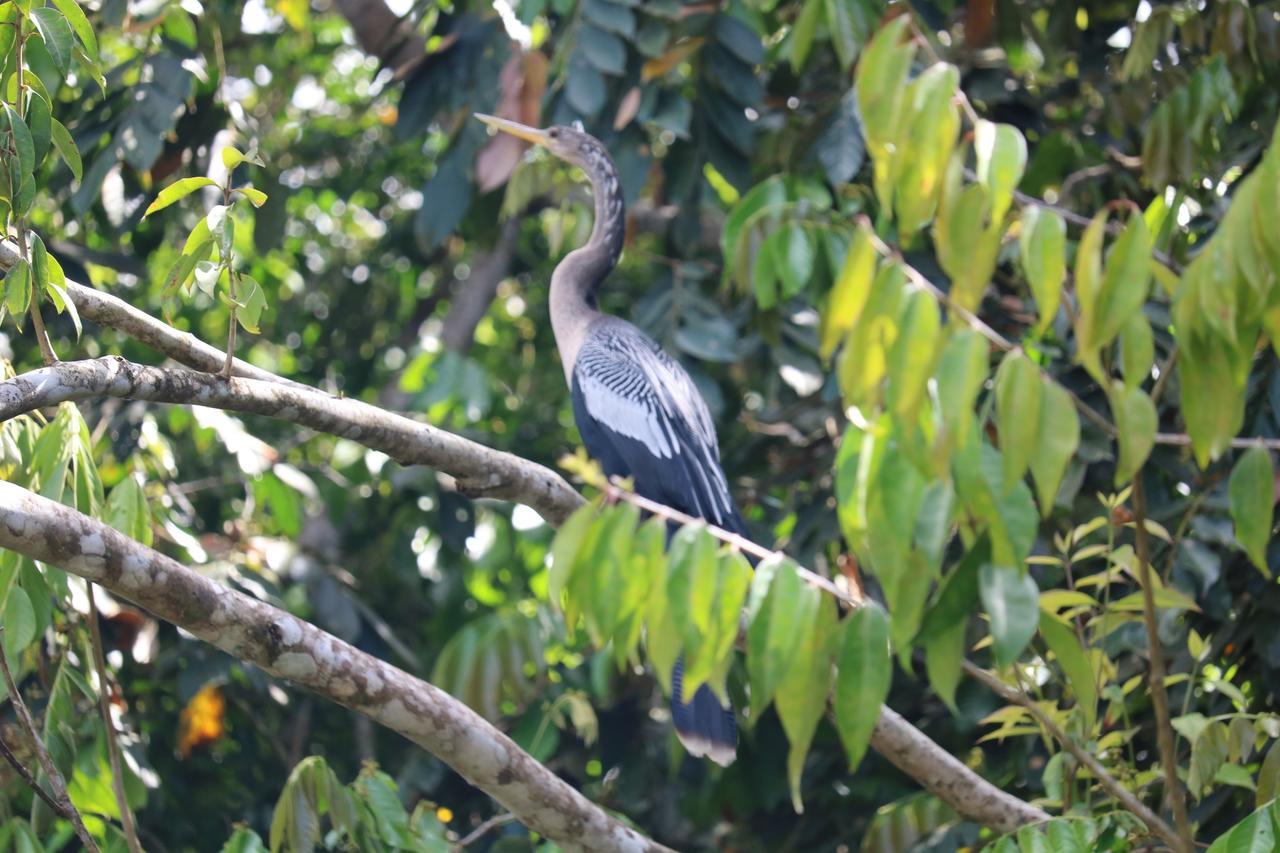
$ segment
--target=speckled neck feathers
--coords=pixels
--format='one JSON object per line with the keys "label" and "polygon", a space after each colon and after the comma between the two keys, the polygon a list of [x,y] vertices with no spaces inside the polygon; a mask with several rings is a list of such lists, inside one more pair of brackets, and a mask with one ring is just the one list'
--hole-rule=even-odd
{"label": "speckled neck feathers", "polygon": [[595,215],[593,230],[586,244],[568,254],[553,271],[550,293],[550,309],[553,328],[567,379],[571,379],[578,352],[592,322],[602,315],[596,307],[596,291],[603,280],[616,265],[622,250],[625,230],[624,202],[616,168],[602,143],[584,134],[582,144],[571,160],[586,173],[592,187]]}

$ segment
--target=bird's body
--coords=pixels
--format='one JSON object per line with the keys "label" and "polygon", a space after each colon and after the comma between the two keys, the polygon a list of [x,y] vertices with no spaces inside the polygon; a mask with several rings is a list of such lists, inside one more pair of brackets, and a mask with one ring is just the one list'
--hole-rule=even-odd
{"label": "bird's body", "polygon": [[[594,231],[585,245],[568,254],[552,273],[550,307],[553,330],[571,391],[575,418],[586,449],[608,476],[631,477],[638,494],[731,531],[745,534],[743,520],[730,494],[721,464],[714,425],[704,400],[684,368],[630,322],[598,311],[595,292],[620,257],[624,233],[624,206],[615,166],[601,143],[581,131],[561,127],[539,130],[484,116],[486,123],[548,147],[552,152],[582,168],[592,183],[595,212]],[[672,716],[677,732],[688,751],[726,765],[734,760],[738,727],[732,709],[722,707],[710,688],[702,685],[688,702],[683,701],[682,666],[678,663],[673,678]]]}

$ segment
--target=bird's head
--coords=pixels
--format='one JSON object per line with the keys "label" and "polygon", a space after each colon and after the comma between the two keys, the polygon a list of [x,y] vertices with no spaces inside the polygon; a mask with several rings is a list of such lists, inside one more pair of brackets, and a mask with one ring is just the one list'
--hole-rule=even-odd
{"label": "bird's head", "polygon": [[544,147],[557,157],[581,168],[589,174],[599,173],[602,167],[610,162],[604,146],[592,136],[580,129],[559,125],[541,129],[489,115],[476,113],[476,118],[499,131]]}

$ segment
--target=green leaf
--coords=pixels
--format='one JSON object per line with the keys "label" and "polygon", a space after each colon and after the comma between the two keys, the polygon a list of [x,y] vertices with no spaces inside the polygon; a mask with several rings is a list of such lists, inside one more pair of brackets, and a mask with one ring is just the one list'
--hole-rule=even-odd
{"label": "green leaf", "polygon": [[242,304],[236,315],[237,320],[244,329],[253,334],[258,334],[261,315],[266,306],[265,294],[256,280],[246,274],[236,274],[241,286],[240,295]]}
{"label": "green leaf", "polygon": [[992,221],[1001,222],[1012,201],[1012,195],[1023,175],[1027,161],[1027,148],[1026,141],[1021,132],[1011,125],[979,120],[974,137],[974,149],[976,157],[978,180],[987,185],[991,195]]}
{"label": "green leaf", "polygon": [[12,659],[22,650],[35,639],[36,629],[36,616],[29,597],[22,587],[15,585],[10,587],[9,592],[3,607],[4,643],[4,652]]}
{"label": "green leaf", "polygon": [[1140,310],[1148,295],[1151,276],[1151,238],[1144,219],[1140,213],[1134,213],[1125,228],[1107,255],[1105,272],[1097,306],[1096,346],[1103,347],[1112,342],[1133,315]]}
{"label": "green leaf", "polygon": [[1035,335],[1043,335],[1053,322],[1058,312],[1065,270],[1066,224],[1062,217],[1054,211],[1044,209],[1036,205],[1029,205],[1023,210],[1019,241],[1021,262],[1040,315],[1035,330]]}
{"label": "green leaf", "polygon": [[103,509],[103,521],[122,533],[150,547],[152,540],[151,516],[143,489],[136,475],[130,475],[125,477],[112,489]]}
{"label": "green leaf", "polygon": [[261,207],[268,199],[267,193],[247,185],[236,190],[236,192],[243,194],[252,203],[254,207]]}
{"label": "green leaf", "polygon": [[1079,418],[1069,393],[1059,384],[1046,376],[1042,380],[1043,387],[1035,446],[1029,465],[1034,482],[1041,515],[1047,517],[1051,512],[1066,470],[1079,445],[1080,433]]}
{"label": "green leaf", "polygon": [[1039,618],[1039,630],[1046,643],[1056,658],[1077,700],[1077,705],[1084,714],[1084,730],[1092,733],[1096,717],[1097,695],[1097,676],[1090,664],[1078,637],[1067,622],[1042,609]]}
{"label": "green leaf", "polygon": [[1141,312],[1136,312],[1129,319],[1121,331],[1121,367],[1125,383],[1129,388],[1137,388],[1150,376],[1154,357],[1154,342],[1150,323]]}
{"label": "green leaf", "polygon": [[790,223],[768,238],[767,242],[772,243],[772,255],[776,272],[783,285],[781,298],[794,296],[802,292],[812,276],[816,255],[812,241],[804,228],[797,224]]}
{"label": "green leaf", "polygon": [[77,182],[81,181],[83,176],[83,167],[79,152],[73,140],[65,126],[54,117],[51,122],[51,136],[54,147],[58,150],[59,154],[67,164]]}
{"label": "green leaf", "polygon": [[33,93],[30,99],[27,118],[33,141],[33,165],[38,168],[47,155],[50,148],[52,128],[52,119],[48,101],[40,93]]}
{"label": "green leaf", "polygon": [[838,636],[834,599],[805,584],[807,588],[817,595],[818,603],[812,619],[796,628],[794,632],[799,635],[794,655],[779,685],[774,702],[781,722],[790,744],[787,765],[793,805],[797,813],[802,813],[801,778],[805,758],[818,723],[824,715],[831,684],[833,654]]}
{"label": "green leaf", "polygon": [[42,238],[38,234],[31,232],[30,237],[32,280],[33,288],[43,288],[49,280],[49,260],[47,250]]}
{"label": "green leaf", "polygon": [[1212,783],[1219,769],[1226,760],[1229,747],[1227,726],[1220,721],[1210,721],[1193,741],[1187,786],[1192,796],[1199,800]]}
{"label": "green leaf", "polygon": [[88,57],[96,63],[98,59],[98,46],[96,37],[92,26],[75,0],[53,0],[55,6],[63,15],[79,39]]}
{"label": "green leaf", "polygon": [[826,19],[832,43],[842,68],[847,69],[853,65],[862,46],[867,40],[876,22],[876,12],[863,0],[825,0]]}
{"label": "green leaf", "polygon": [[984,606],[990,618],[990,627],[997,664],[1002,667],[1014,663],[1035,633],[1039,620],[1039,589],[1028,573],[1018,567],[984,564],[979,571],[979,591]]}
{"label": "green leaf", "polygon": [[1256,804],[1260,806],[1269,802],[1275,798],[1280,790],[1280,740],[1273,742],[1261,764],[1257,777]]}
{"label": "green leaf", "polygon": [[1075,292],[1078,305],[1078,314],[1076,322],[1077,360],[1086,366],[1098,381],[1102,381],[1101,366],[1097,359],[1096,335],[1094,330],[1102,279],[1102,249],[1109,212],[1105,208],[1094,217],[1086,228],[1078,245],[1075,258],[1074,277]]}
{"label": "green leaf", "polygon": [[5,306],[9,313],[18,321],[23,317],[29,308],[31,299],[31,270],[27,260],[21,260],[9,271],[5,278]]}
{"label": "green leaf", "polygon": [[18,156],[19,179],[25,180],[26,176],[32,175],[35,165],[34,142],[29,128],[15,109],[10,105],[6,103],[4,107],[6,126],[1,130],[8,130],[12,135],[14,146]]}
{"label": "green leaf", "polygon": [[[795,664],[795,658],[818,609],[822,594],[798,575],[793,561],[785,560],[776,567],[763,604],[758,605],[758,615],[748,628],[747,668],[751,686],[750,708],[752,719],[757,718],[768,705],[785,677]],[[756,595],[756,585],[751,594]]]}
{"label": "green leaf", "polygon": [[204,187],[217,185],[212,179],[202,176],[181,179],[162,190],[156,199],[145,211],[144,217],[167,207],[195,191]]}
{"label": "green leaf", "polygon": [[824,0],[806,0],[791,31],[788,46],[788,58],[793,71],[798,72],[803,68],[810,51],[817,27],[823,15]]}
{"label": "green leaf", "polygon": [[850,772],[854,772],[866,751],[872,731],[879,717],[881,706],[888,694],[892,678],[892,664],[889,652],[887,618],[880,606],[869,599],[845,620],[841,632],[834,703],[835,723],[849,759]]}
{"label": "green leaf", "polygon": [[987,379],[989,367],[989,346],[979,333],[967,327],[953,329],[944,346],[938,364],[936,380],[944,427],[943,437],[949,446],[958,447],[968,439],[975,416],[974,407],[977,396]]}
{"label": "green leaf", "polygon": [[1116,466],[1115,481],[1117,487],[1131,480],[1146,461],[1153,447],[1158,423],[1158,415],[1150,397],[1139,388],[1128,388],[1121,382],[1117,380],[1112,383],[1110,398],[1118,432],[1119,458]]}
{"label": "green leaf", "polygon": [[866,226],[860,226],[857,230],[827,300],[826,309],[822,312],[820,338],[820,354],[824,359],[829,358],[842,337],[856,324],[869,298],[876,267],[876,251]]}
{"label": "green leaf", "polygon": [[1041,422],[1041,400],[1043,392],[1040,370],[1019,351],[1013,351],[1005,358],[997,372],[995,384],[997,415],[1004,475],[1004,489],[1008,489],[1023,476],[1037,447],[1037,440]]}
{"label": "green leaf", "polygon": [[551,567],[549,571],[548,598],[552,605],[558,608],[562,606],[563,593],[570,583],[576,559],[587,533],[599,517],[598,507],[591,503],[586,503],[575,511],[558,529],[551,547]]}
{"label": "green leaf", "polygon": [[960,680],[965,649],[966,622],[960,621],[928,637],[924,642],[926,673],[930,684],[939,697],[953,713],[959,714],[956,704],[955,694]]}
{"label": "green leaf", "polygon": [[49,54],[63,76],[69,72],[74,49],[74,35],[66,17],[58,9],[46,6],[32,9],[31,17]]}
{"label": "green leaf", "polygon": [[1241,455],[1231,473],[1229,484],[1230,513],[1234,523],[1236,539],[1256,567],[1266,576],[1270,576],[1266,551],[1271,538],[1275,493],[1275,473],[1270,452],[1264,448],[1254,446]]}
{"label": "green leaf", "polygon": [[938,347],[941,328],[941,318],[936,301],[931,294],[918,290],[908,294],[906,307],[902,315],[899,334],[889,354],[887,369],[889,379],[887,401],[892,411],[906,422],[910,421],[925,396],[928,378],[932,372]]}
{"label": "green leaf", "polygon": [[1272,853],[1276,848],[1277,841],[1276,834],[1277,819],[1274,813],[1274,806],[1268,802],[1226,832],[1219,836],[1208,849],[1208,853]]}

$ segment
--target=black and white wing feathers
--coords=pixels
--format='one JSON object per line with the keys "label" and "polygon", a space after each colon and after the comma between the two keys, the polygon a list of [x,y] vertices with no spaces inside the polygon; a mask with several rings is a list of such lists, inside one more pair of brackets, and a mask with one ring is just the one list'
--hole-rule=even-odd
{"label": "black and white wing feathers", "polygon": [[714,426],[704,401],[686,371],[639,330],[624,321],[606,317],[589,329],[573,369],[572,395],[575,418],[587,450],[601,465],[608,476],[633,477],[637,493],[734,532],[745,533],[742,519],[731,497],[721,464]]}

